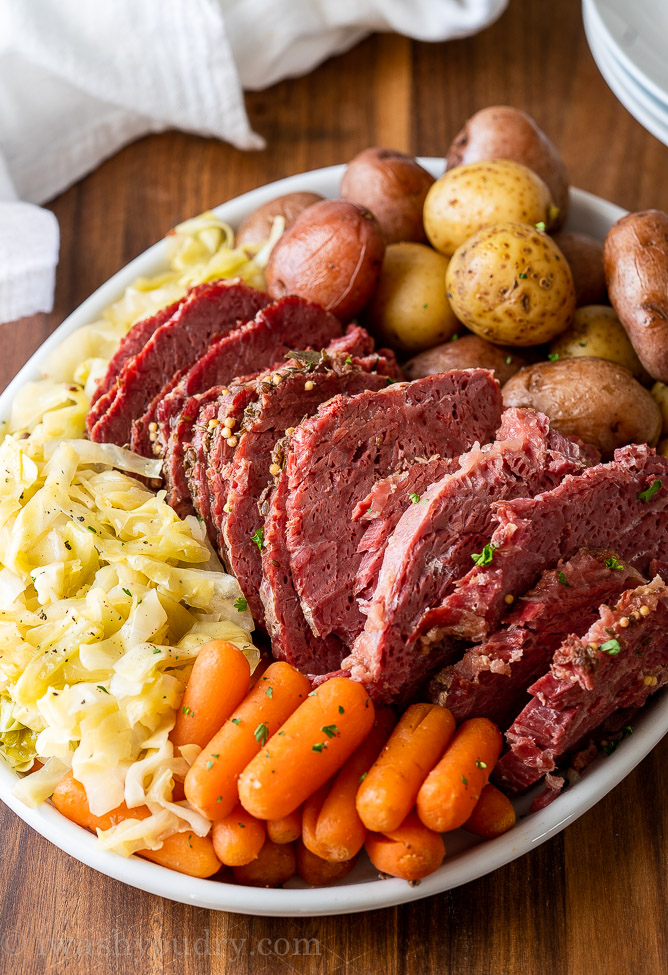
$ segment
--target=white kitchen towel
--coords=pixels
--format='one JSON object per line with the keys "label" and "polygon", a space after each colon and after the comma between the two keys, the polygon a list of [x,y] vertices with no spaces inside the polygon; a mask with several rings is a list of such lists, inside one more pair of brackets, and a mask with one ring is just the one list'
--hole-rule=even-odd
{"label": "white kitchen towel", "polygon": [[51,309],[59,230],[52,214],[33,205],[51,199],[125,144],[146,133],[174,128],[217,137],[242,149],[262,148],[263,140],[251,130],[244,107],[242,87],[260,89],[286,77],[304,74],[330,55],[346,49],[373,30],[392,30],[431,41],[473,33],[498,18],[508,0],[91,0],[0,0],[0,322]]}

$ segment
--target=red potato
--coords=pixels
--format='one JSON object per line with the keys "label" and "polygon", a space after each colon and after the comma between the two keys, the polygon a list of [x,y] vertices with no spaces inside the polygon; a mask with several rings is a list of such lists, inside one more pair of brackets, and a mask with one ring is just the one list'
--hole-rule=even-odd
{"label": "red potato", "polygon": [[604,304],[607,300],[606,282],[603,264],[603,243],[592,236],[580,232],[562,231],[553,235],[553,239],[566,259],[572,273],[575,290],[577,307],[592,305]]}
{"label": "red potato", "polygon": [[322,200],[322,196],[318,194],[309,192],[295,192],[280,196],[264,204],[247,217],[240,225],[235,238],[235,246],[239,248],[261,244],[268,239],[272,229],[274,219],[279,216],[285,220],[285,230],[292,226],[297,217],[309,206]]}
{"label": "red potato", "polygon": [[275,299],[294,294],[318,304],[345,322],[349,321],[367,304],[375,289],[381,270],[385,247],[383,233],[377,220],[371,212],[352,202],[341,200],[324,200],[307,208],[283,235],[272,250],[265,273],[268,293]]}
{"label": "red potato", "polygon": [[406,241],[424,242],[426,237],[422,221],[422,213],[425,197],[434,179],[413,157],[393,149],[373,147],[360,152],[348,164],[341,183],[341,197],[368,208],[377,218],[388,244]]}
{"label": "red potato", "polygon": [[446,169],[450,170],[463,164],[494,159],[505,159],[521,163],[539,175],[548,186],[559,212],[552,225],[556,230],[565,223],[569,208],[568,175],[563,161],[556,147],[529,114],[510,106],[490,106],[479,111],[469,118],[452,143],[447,154]]}

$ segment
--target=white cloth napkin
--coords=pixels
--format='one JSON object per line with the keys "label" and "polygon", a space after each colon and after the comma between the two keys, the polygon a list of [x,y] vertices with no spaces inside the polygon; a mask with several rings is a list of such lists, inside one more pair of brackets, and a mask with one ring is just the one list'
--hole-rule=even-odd
{"label": "white cloth napkin", "polygon": [[439,40],[471,34],[492,22],[503,10],[508,0],[91,0],[0,0],[0,322],[51,309],[58,250],[58,226],[53,214],[34,205],[54,197],[126,143],[146,133],[175,128],[219,138],[245,150],[261,148],[265,142],[251,130],[244,106],[242,88],[261,89],[285,77],[304,74],[330,55],[345,50],[373,30],[392,30],[425,40]]}

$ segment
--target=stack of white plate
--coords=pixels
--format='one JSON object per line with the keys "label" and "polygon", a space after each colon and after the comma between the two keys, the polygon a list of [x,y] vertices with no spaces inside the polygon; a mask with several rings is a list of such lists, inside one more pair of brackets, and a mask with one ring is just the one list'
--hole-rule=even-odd
{"label": "stack of white plate", "polygon": [[583,13],[585,30],[591,50],[598,67],[609,86],[628,111],[649,131],[668,146],[668,0],[583,0]]}

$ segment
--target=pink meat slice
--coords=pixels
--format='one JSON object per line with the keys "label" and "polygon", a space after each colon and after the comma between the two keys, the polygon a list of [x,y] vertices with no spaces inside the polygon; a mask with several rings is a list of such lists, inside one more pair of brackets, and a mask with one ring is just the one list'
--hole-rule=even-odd
{"label": "pink meat slice", "polygon": [[207,348],[213,338],[236,329],[239,323],[252,318],[270,299],[264,294],[241,283],[219,282],[194,287],[172,316],[155,331],[139,353],[126,361],[118,377],[116,394],[106,411],[97,421],[90,431],[91,439],[100,442],[112,442],[122,445],[130,442],[133,421],[144,414],[151,403],[180,370],[192,364]]}
{"label": "pink meat slice", "polygon": [[354,582],[361,560],[358,548],[365,526],[351,519],[357,503],[368,494],[375,481],[419,459],[439,454],[446,457],[456,456],[477,441],[487,442],[497,428],[501,412],[500,390],[491,373],[485,370],[453,371],[349,398],[335,397],[299,426],[290,441],[285,465],[288,478],[288,520],[286,536],[293,578],[306,620],[316,636],[335,634],[347,645],[351,645],[365,623],[354,594]]}
{"label": "pink meat slice", "polygon": [[344,666],[351,667],[353,676],[373,688],[374,698],[391,700],[410,687],[416,687],[433,668],[458,652],[458,646],[431,629],[430,608],[439,604],[470,565],[475,552],[480,556],[492,530],[493,504],[502,499],[532,496],[559,483],[565,475],[582,470],[589,462],[588,453],[550,429],[548,418],[532,410],[510,409],[504,413],[496,441],[481,448],[477,445],[460,459],[459,469],[431,486],[419,503],[410,505],[401,518],[387,546],[376,589],[369,604],[365,626]]}
{"label": "pink meat slice", "polygon": [[555,488],[535,497],[501,502],[495,508],[496,527],[489,541],[494,548],[492,561],[488,565],[475,567],[458,581],[453,592],[433,614],[432,623],[446,633],[479,642],[495,629],[506,608],[505,596],[520,596],[534,585],[542,571],[556,565],[560,558],[569,559],[582,547],[611,549],[645,576],[653,559],[668,560],[668,458],[660,457],[648,445],[633,445],[616,450],[612,462],[594,466],[578,475],[567,477]]}

